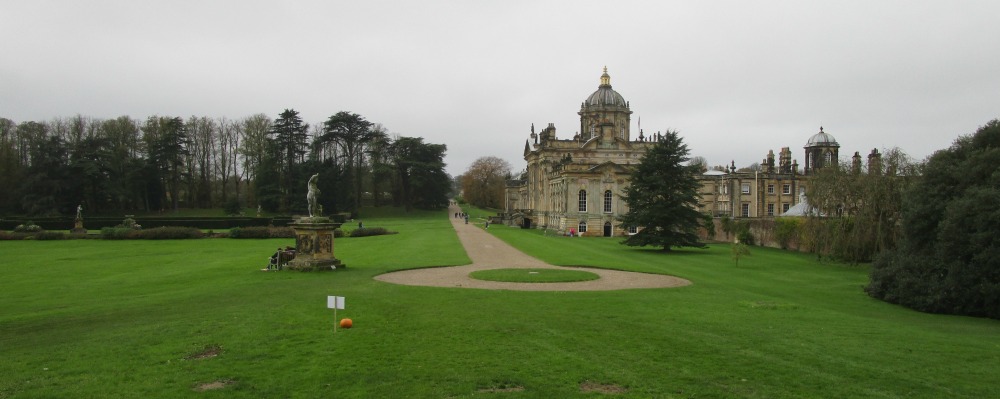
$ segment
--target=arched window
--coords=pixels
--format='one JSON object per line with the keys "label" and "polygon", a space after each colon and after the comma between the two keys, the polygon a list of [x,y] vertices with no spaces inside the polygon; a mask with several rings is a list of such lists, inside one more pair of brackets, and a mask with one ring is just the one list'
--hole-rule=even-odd
{"label": "arched window", "polygon": [[580,221],[578,225],[578,231],[579,233],[583,233],[587,232],[587,225],[586,221]]}
{"label": "arched window", "polygon": [[587,212],[587,192],[584,190],[580,190],[578,196],[579,200],[578,211],[581,212]]}
{"label": "arched window", "polygon": [[604,213],[612,213],[612,191],[609,190],[605,191],[604,196],[603,209]]}
{"label": "arched window", "polygon": [[827,151],[824,156],[824,166],[831,166],[832,164],[832,152]]}

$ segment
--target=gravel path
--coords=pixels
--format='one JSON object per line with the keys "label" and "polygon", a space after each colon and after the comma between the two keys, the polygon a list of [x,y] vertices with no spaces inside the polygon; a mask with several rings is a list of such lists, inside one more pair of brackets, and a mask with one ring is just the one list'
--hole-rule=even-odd
{"label": "gravel path", "polygon": [[[464,220],[451,217],[451,221],[472,263],[471,265],[407,270],[388,273],[376,276],[376,280],[397,284],[425,286],[534,291],[596,291],[630,289],[677,287],[692,284],[688,280],[666,275],[588,268],[562,267],[550,265],[527,255],[486,232],[473,223],[465,224]],[[580,270],[597,274],[601,277],[596,280],[577,282],[555,283],[520,283],[485,281],[470,278],[469,274],[474,271],[501,268],[540,268]],[[450,217],[462,210],[454,205],[449,208]]]}

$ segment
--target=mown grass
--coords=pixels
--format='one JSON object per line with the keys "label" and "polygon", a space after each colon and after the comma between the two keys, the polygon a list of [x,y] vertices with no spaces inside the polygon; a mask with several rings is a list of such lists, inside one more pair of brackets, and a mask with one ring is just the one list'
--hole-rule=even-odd
{"label": "mown grass", "polygon": [[[995,381],[1000,380],[1000,323],[992,320],[922,314],[873,300],[863,294],[867,268],[818,262],[811,256],[758,248],[735,269],[726,245],[667,254],[619,245],[615,239],[550,237],[538,231],[495,226],[489,232],[551,263],[673,274],[695,282],[683,288],[594,292],[524,292],[400,286],[374,281],[373,276],[393,270],[468,263],[444,211],[407,216],[365,217],[365,225],[385,227],[401,234],[337,240],[335,252],[350,268],[330,273],[259,272],[274,246],[292,245],[291,240],[229,240],[0,242],[0,398],[11,397],[414,397],[599,397],[603,394],[581,392],[581,385],[605,385],[627,389],[615,397],[742,397],[979,398],[1000,396]],[[327,295],[345,296],[347,308],[337,315],[354,319],[354,328],[333,333],[334,313],[325,307]],[[195,392],[200,383],[225,382],[221,389]],[[218,356],[198,358],[196,354],[218,347]]]}
{"label": "mown grass", "polygon": [[545,269],[537,268],[508,268],[506,269],[495,269],[481,270],[470,273],[470,277],[475,279],[491,281],[532,283],[553,282],[575,282],[595,280],[601,277],[596,274],[590,272],[575,270]]}

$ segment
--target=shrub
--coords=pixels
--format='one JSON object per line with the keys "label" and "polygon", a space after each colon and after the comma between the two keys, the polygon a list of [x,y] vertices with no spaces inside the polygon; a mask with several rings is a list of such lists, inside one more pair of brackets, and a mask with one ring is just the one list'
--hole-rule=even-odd
{"label": "shrub", "polygon": [[39,232],[44,230],[32,221],[26,221],[26,222],[15,227],[14,232],[19,233],[34,233]]}
{"label": "shrub", "polygon": [[359,237],[372,236],[392,234],[396,234],[396,232],[391,232],[381,227],[374,227],[370,228],[361,228],[355,229],[350,233],[350,237]]}
{"label": "shrub", "polygon": [[294,229],[290,227],[268,227],[268,233],[269,237],[274,238],[294,238],[296,237]]}
{"label": "shrub", "polygon": [[141,229],[141,226],[137,223],[132,215],[126,215],[126,216],[122,223],[115,227],[127,228],[136,230]]}
{"label": "shrub", "polygon": [[248,227],[234,228],[230,230],[229,237],[232,238],[270,238],[270,233],[268,227],[260,226],[254,226]]}
{"label": "shrub", "polygon": [[720,224],[723,231],[726,235],[726,240],[730,240],[730,235],[736,231],[736,224],[733,219],[728,216],[723,216],[720,220]]}
{"label": "shrub", "polygon": [[705,229],[706,235],[709,239],[715,239],[716,235],[715,223],[713,219],[709,214],[703,220],[703,228]]}
{"label": "shrub", "polygon": [[30,234],[24,233],[8,233],[0,230],[0,240],[22,240],[30,236]]}
{"label": "shrub", "polygon": [[775,238],[781,249],[788,249],[791,243],[798,240],[794,240],[798,237],[799,229],[799,220],[796,218],[789,218],[779,218],[775,220]]}
{"label": "shrub", "polygon": [[755,245],[755,238],[751,230],[751,225],[750,221],[741,221],[733,223],[737,239],[739,243],[745,244],[750,246]]}
{"label": "shrub", "polygon": [[238,215],[242,213],[242,208],[240,202],[237,198],[232,198],[225,203],[224,207],[224,211],[226,215]]}
{"label": "shrub", "polygon": [[51,231],[42,231],[35,234],[35,239],[40,240],[62,240],[68,238],[65,233],[61,232]]}
{"label": "shrub", "polygon": [[738,243],[732,244],[731,248],[731,252],[732,258],[735,262],[735,266],[738,267],[740,259],[746,256],[750,256],[751,254],[748,246],[742,242]]}
{"label": "shrub", "polygon": [[104,239],[113,240],[117,240],[128,239],[131,233],[136,230],[130,228],[118,227],[106,227],[101,229],[101,237]]}
{"label": "shrub", "polygon": [[203,238],[204,236],[200,229],[189,227],[159,227],[145,230],[136,230],[130,237],[141,239],[149,239],[153,240],[160,239],[192,239]]}

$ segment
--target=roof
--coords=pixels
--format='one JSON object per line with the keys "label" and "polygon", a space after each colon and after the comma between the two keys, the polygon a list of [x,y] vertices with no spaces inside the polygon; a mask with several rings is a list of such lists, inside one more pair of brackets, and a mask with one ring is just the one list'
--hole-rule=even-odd
{"label": "roof", "polygon": [[610,77],[607,72],[606,66],[601,77],[601,83],[598,89],[589,96],[584,102],[584,106],[609,106],[628,107],[627,102],[619,93],[612,89],[610,82]]}
{"label": "roof", "polygon": [[823,131],[823,127],[820,127],[820,131],[808,139],[806,147],[821,146],[835,146],[840,147],[836,140],[833,136]]}
{"label": "roof", "polygon": [[784,217],[801,216],[808,216],[817,214],[816,210],[809,205],[806,197],[804,193],[799,194],[799,202],[793,206],[789,208],[789,210],[778,216]]}

